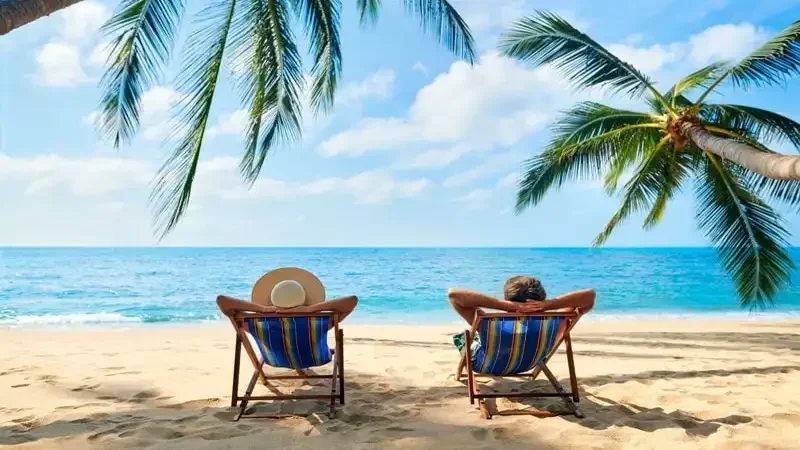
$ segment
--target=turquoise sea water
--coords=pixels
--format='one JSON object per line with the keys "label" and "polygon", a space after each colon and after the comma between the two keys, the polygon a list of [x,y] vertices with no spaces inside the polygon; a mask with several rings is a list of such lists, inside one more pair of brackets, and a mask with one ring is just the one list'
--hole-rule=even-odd
{"label": "turquoise sea water", "polygon": [[[329,297],[356,293],[361,301],[352,321],[366,323],[449,323],[458,321],[445,298],[447,287],[465,287],[500,296],[504,279],[515,274],[531,274],[540,278],[551,296],[587,286],[598,290],[595,318],[643,316],[674,316],[754,317],[739,307],[730,279],[721,270],[712,249],[589,249],[427,248],[0,248],[0,325],[56,325],[142,323],[185,323],[222,320],[215,306],[215,296],[221,293],[248,299],[253,282],[266,271],[281,266],[300,266],[315,272],[325,284]],[[775,307],[756,317],[800,316],[800,275],[795,272],[792,285],[776,300]],[[800,261],[800,249],[792,249],[793,260]]]}

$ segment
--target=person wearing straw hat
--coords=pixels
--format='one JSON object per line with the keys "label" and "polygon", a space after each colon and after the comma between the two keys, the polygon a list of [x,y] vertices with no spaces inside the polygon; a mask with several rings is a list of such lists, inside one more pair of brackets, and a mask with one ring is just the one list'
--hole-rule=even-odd
{"label": "person wearing straw hat", "polygon": [[321,312],[333,312],[338,314],[338,323],[350,315],[358,304],[357,296],[349,296],[326,301],[324,287],[320,280],[312,273],[296,267],[284,267],[269,272],[262,276],[255,284],[252,290],[250,302],[223,295],[217,297],[217,305],[223,313],[230,316],[238,312],[277,313],[284,311],[302,314],[311,314]]}

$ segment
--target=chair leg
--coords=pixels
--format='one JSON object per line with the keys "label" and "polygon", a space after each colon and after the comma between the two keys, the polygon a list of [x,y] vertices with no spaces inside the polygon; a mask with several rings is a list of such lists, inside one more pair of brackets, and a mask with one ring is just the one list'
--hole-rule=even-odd
{"label": "chair leg", "polygon": [[[553,387],[559,394],[567,394],[564,388],[546,365],[542,363],[541,366],[543,371]],[[567,409],[574,415],[579,418],[583,418],[584,417],[583,413],[579,410],[573,401],[571,397],[564,395],[566,396],[561,397],[564,402]]]}
{"label": "chair leg", "polygon": [[343,330],[339,329],[337,340],[338,345],[337,354],[337,359],[339,367],[339,399],[340,405],[345,405],[345,392],[344,369],[344,362],[343,349],[344,345]]}
{"label": "chair leg", "polygon": [[465,333],[465,342],[467,343],[465,349],[464,357],[466,361],[468,381],[467,385],[470,402],[470,404],[475,404],[475,394],[477,390],[477,387],[473,371],[471,350],[470,346],[471,340],[471,333],[467,330]]}
{"label": "chair leg", "polygon": [[234,368],[233,369],[232,391],[231,406],[232,408],[236,406],[238,402],[238,394],[239,374],[240,368],[241,344],[241,338],[237,332],[235,343]]}
{"label": "chair leg", "polygon": [[535,381],[541,372],[541,368],[540,366],[542,363],[536,365],[532,373],[531,374],[531,381]]}
{"label": "chair leg", "polygon": [[244,413],[249,402],[249,398],[250,398],[257,382],[259,378],[262,373],[260,367],[255,370],[250,380],[245,394],[242,399],[239,412],[234,420],[238,422]]}
{"label": "chair leg", "polygon": [[571,340],[569,333],[567,333],[565,337],[566,350],[567,356],[572,396],[573,401],[577,403],[580,401],[578,389],[577,380],[572,349]]}
{"label": "chair leg", "polygon": [[[336,361],[333,366],[333,370],[331,380],[331,390],[329,412],[329,418],[333,419],[335,412],[335,405],[337,397],[337,393],[336,390],[338,382],[337,375],[338,377],[338,361]],[[339,355],[338,354],[334,356],[338,359]]]}

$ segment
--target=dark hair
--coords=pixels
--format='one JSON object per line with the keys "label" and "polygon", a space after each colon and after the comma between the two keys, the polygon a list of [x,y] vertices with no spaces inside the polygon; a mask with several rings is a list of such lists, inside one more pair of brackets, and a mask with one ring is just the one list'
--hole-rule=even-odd
{"label": "dark hair", "polygon": [[505,282],[504,289],[504,298],[509,301],[516,302],[525,302],[531,300],[538,301],[542,301],[546,299],[546,293],[544,288],[539,280],[533,277],[525,276],[515,276],[510,278]]}

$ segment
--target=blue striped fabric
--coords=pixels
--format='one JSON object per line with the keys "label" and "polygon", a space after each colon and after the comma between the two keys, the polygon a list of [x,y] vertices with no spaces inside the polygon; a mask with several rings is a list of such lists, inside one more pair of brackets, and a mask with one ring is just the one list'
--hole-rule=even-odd
{"label": "blue striped fabric", "polygon": [[547,357],[555,347],[557,334],[564,318],[506,317],[484,318],[479,325],[478,330],[480,341],[480,346],[473,358],[473,370],[478,373],[489,375],[506,375],[523,373],[531,369]]}
{"label": "blue striped fabric", "polygon": [[268,365],[275,367],[298,369],[320,366],[329,363],[332,359],[332,352],[328,345],[327,336],[331,317],[271,317],[269,318],[245,318],[244,322],[246,331],[256,343],[261,356]]}

